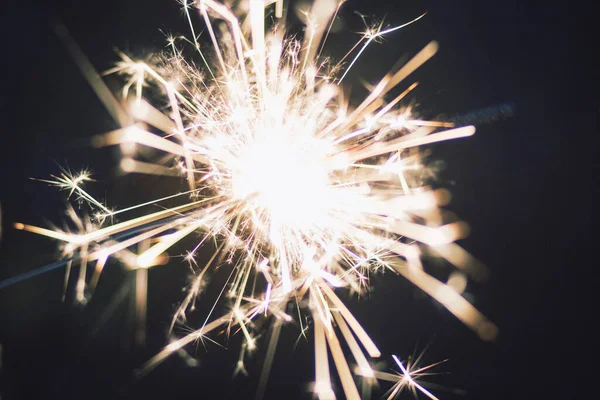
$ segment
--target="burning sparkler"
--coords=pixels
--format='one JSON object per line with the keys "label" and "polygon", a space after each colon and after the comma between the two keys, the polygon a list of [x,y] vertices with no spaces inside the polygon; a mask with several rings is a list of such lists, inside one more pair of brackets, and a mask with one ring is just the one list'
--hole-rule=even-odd
{"label": "burning sparkler", "polygon": [[[185,177],[189,191],[113,212],[81,187],[90,176],[65,172],[51,182],[90,203],[96,214],[86,223],[70,212],[79,229],[74,233],[17,224],[17,228],[45,235],[64,243],[64,253],[70,263],[80,265],[76,299],[84,301],[109,259],[117,259],[138,275],[138,312],[143,315],[147,269],[166,262],[166,251],[195,232],[204,234],[186,258],[196,274],[185,299],[176,312],[171,327],[186,318],[212,269],[225,265],[232,272],[222,294],[230,300],[229,311],[215,318],[210,312],[201,328],[172,342],[145,365],[147,371],[173,353],[219,329],[240,333],[246,338],[236,370],[244,371],[244,352],[256,348],[255,321],[269,317],[273,323],[260,386],[264,389],[282,324],[295,320],[287,305],[311,318],[315,350],[315,393],[322,399],[335,397],[331,384],[330,353],[347,398],[360,398],[340,338],[348,345],[359,374],[368,378],[391,377],[372,369],[368,359],[381,356],[379,349],[335,292],[342,290],[361,292],[368,288],[368,275],[384,269],[400,274],[430,295],[484,339],[493,339],[497,328],[461,296],[466,275],[477,273],[478,262],[453,242],[467,234],[464,222],[445,223],[439,207],[448,200],[448,193],[423,186],[418,146],[473,135],[473,126],[454,128],[451,123],[415,119],[410,109],[397,106],[418,84],[411,84],[400,94],[387,102],[384,97],[437,52],[437,44],[433,41],[399,69],[387,73],[359,105],[350,105],[340,84],[371,41],[411,23],[385,30],[382,24],[366,31],[360,40],[340,62],[331,66],[320,54],[342,0],[316,0],[311,8],[299,14],[307,25],[302,41],[286,36],[283,1],[251,0],[236,8],[211,0],[181,1],[190,26],[192,40],[169,37],[170,53],[154,64],[134,61],[126,55],[109,73],[121,73],[127,81],[123,89],[124,103],[115,100],[78,49],[66,38],[67,46],[121,129],[95,137],[94,146],[120,145],[125,152],[120,165],[125,172]],[[446,284],[426,273],[420,262],[421,246],[429,246],[460,270]],[[415,380],[422,368],[413,372],[394,357],[401,371],[392,395],[405,387],[436,398]],[[134,209],[174,198],[189,199],[180,205],[119,222],[114,221]],[[197,14],[202,18],[212,45],[211,54],[201,47],[191,19]],[[196,265],[195,252],[209,239],[218,243],[216,252],[205,265]],[[165,96],[166,111],[160,111],[144,99],[147,86],[159,88]],[[205,66],[196,67],[176,45],[183,39],[194,47]],[[146,146],[164,153],[159,162],[140,158],[135,147]],[[265,27],[265,12],[274,12],[274,26]]]}

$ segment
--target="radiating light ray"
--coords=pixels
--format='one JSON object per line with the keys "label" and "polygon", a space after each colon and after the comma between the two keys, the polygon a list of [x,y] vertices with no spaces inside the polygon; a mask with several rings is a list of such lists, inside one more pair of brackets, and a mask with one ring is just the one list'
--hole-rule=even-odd
{"label": "radiating light ray", "polygon": [[[335,398],[331,378],[338,375],[346,398],[360,398],[343,348],[348,347],[362,377],[384,379],[389,375],[373,369],[368,359],[381,356],[379,349],[339,295],[345,292],[363,294],[369,287],[369,276],[384,270],[396,272],[430,295],[484,339],[492,340],[497,328],[460,295],[466,284],[464,276],[483,277],[485,269],[455,242],[467,234],[466,223],[445,221],[439,207],[448,202],[448,192],[427,188],[422,176],[426,171],[416,147],[474,135],[474,126],[456,127],[450,122],[417,119],[412,106],[402,107],[401,102],[418,87],[416,82],[406,82],[406,88],[389,102],[384,98],[436,53],[439,45],[432,41],[404,65],[387,73],[358,105],[351,104],[340,84],[371,42],[424,18],[425,13],[405,24],[384,29],[382,24],[369,29],[338,64],[321,58],[330,29],[343,1],[316,0],[310,10],[298,10],[307,27],[297,39],[286,32],[283,1],[248,0],[246,9],[213,0],[180,1],[192,36],[191,40],[168,36],[166,53],[155,63],[137,61],[120,52],[121,61],[107,73],[119,73],[125,80],[122,105],[113,96],[69,37],[62,35],[82,71],[120,128],[91,139],[94,147],[120,146],[124,153],[120,165],[123,172],[183,177],[189,190],[118,210],[111,210],[80,187],[89,176],[66,173],[49,182],[74,193],[99,211],[97,225],[69,213],[78,230],[74,233],[18,223],[14,227],[62,241],[67,265],[80,268],[75,296],[83,302],[88,264],[93,266],[89,288],[94,289],[109,259],[117,259],[136,276],[138,326],[144,325],[148,268],[166,263],[168,251],[179,243],[195,242],[184,258],[196,275],[191,280],[188,293],[173,315],[170,331],[192,311],[209,273],[226,266],[229,274],[201,327],[175,340],[144,365],[143,374],[171,355],[219,330],[244,337],[236,372],[245,372],[244,357],[256,347],[265,318],[274,320],[259,386],[259,397],[264,391],[282,325],[295,321],[289,313],[294,307],[304,336],[304,319],[313,321],[315,357],[314,393],[321,399]],[[419,256],[425,245],[463,272],[444,283],[429,275]],[[422,370],[413,371],[396,359],[403,381],[392,390],[393,396],[405,387],[436,397],[412,378]],[[107,219],[176,198],[183,204],[118,222]],[[204,22],[210,56],[206,58],[193,23],[194,14]],[[176,43],[189,43],[208,70],[199,70]],[[202,268],[197,264],[196,253],[209,241],[216,250]],[[151,105],[146,88],[155,87],[165,97]],[[156,160],[139,150],[147,146],[161,154]],[[217,319],[211,316],[227,301],[227,312]],[[267,7],[274,8],[275,24],[266,21]],[[345,69],[340,63],[359,49]],[[334,360],[330,370],[329,352]]]}
{"label": "radiating light ray", "polygon": [[418,389],[422,393],[426,395],[429,398],[433,400],[440,400],[426,389],[418,383],[417,383],[412,375],[417,375],[420,371],[410,372],[397,357],[398,356],[392,355],[393,359],[400,368],[402,372],[403,376],[401,382],[407,386],[414,391],[414,388]]}
{"label": "radiating light ray", "polygon": [[91,63],[75,42],[70,36],[65,26],[54,20],[54,30],[57,35],[62,41],[79,69],[107,110],[115,122],[122,127],[129,125],[131,122],[131,118],[116,99],[113,94],[104,82]]}
{"label": "radiating light ray", "polygon": [[280,319],[276,319],[273,324],[271,330],[269,342],[263,365],[257,390],[256,399],[259,400],[263,398],[267,383],[270,373],[273,362],[278,341],[281,330],[283,323]]}
{"label": "radiating light ray", "polygon": [[427,14],[423,12],[423,14],[416,18],[404,24],[390,28],[386,29],[381,29],[381,25],[374,33],[370,30],[364,33],[364,36],[367,40],[365,44],[361,48],[345,70],[345,71],[338,81],[337,83],[339,86],[347,74],[363,53],[371,42],[376,40],[376,39],[393,32],[404,28],[416,22],[422,18]]}
{"label": "radiating light ray", "polygon": [[116,215],[134,210],[143,207],[151,205],[155,205],[166,200],[167,200],[182,196],[191,195],[197,191],[197,189],[187,191],[167,196],[131,206],[131,207],[124,208],[117,211],[111,211],[105,214],[99,214],[98,217],[103,218]]}

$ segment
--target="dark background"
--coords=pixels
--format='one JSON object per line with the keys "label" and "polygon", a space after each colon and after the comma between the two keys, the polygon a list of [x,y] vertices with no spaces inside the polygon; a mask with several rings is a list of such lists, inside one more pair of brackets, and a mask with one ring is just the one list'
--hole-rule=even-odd
{"label": "dark background", "polygon": [[[439,170],[439,183],[452,191],[454,197],[448,208],[471,225],[471,236],[460,244],[490,267],[492,277],[484,284],[470,283],[466,291],[477,307],[499,326],[500,333],[495,343],[482,342],[456,319],[401,278],[389,274],[373,279],[373,292],[359,302],[348,298],[348,304],[384,353],[382,359],[391,367],[391,353],[403,358],[428,346],[425,362],[449,359],[430,381],[467,394],[436,392],[442,399],[581,398],[587,391],[595,361],[591,353],[595,337],[593,318],[595,257],[583,250],[592,243],[594,216],[592,210],[597,164],[597,73],[591,78],[592,30],[592,7],[572,4],[541,6],[518,1],[349,1],[343,8],[344,31],[331,37],[327,52],[337,57],[357,39],[362,26],[354,10],[398,25],[426,11],[430,12],[420,23],[388,36],[382,44],[373,44],[346,81],[360,92],[360,81],[374,82],[402,57],[412,55],[431,40],[438,40],[442,50],[412,78],[423,83],[413,96],[425,116],[456,116],[487,107],[509,106],[513,112],[500,118],[479,118],[476,136],[431,147]],[[114,206],[124,206],[181,189],[182,181],[117,175],[118,153],[113,149],[91,149],[88,137],[117,128],[50,28],[53,18],[61,20],[98,70],[108,70],[117,59],[114,47],[139,58],[165,47],[162,31],[187,34],[186,23],[175,1],[104,1],[25,2],[3,6],[0,105],[2,238],[0,242],[0,281],[52,262],[58,255],[54,241],[12,229],[14,221],[46,226],[63,222],[64,194],[28,178],[58,173],[57,163],[75,169],[90,166],[98,182],[88,186],[91,192]],[[56,270],[0,290],[1,399],[58,398],[73,399],[154,398],[254,398],[263,355],[259,350],[247,364],[251,376],[231,378],[240,340],[219,338],[230,350],[213,345],[198,348],[199,367],[189,367],[178,355],[170,358],[144,379],[135,379],[132,372],[167,343],[165,331],[187,277],[186,267],[175,258],[169,266],[150,270],[147,346],[134,347],[128,299],[113,312],[104,312],[128,279],[115,263],[108,266],[96,295],[84,309],[61,301],[63,270]],[[265,398],[311,398],[306,388],[313,377],[312,340],[293,345],[299,333],[296,327],[284,328]],[[107,78],[110,86],[118,89],[119,79]]]}

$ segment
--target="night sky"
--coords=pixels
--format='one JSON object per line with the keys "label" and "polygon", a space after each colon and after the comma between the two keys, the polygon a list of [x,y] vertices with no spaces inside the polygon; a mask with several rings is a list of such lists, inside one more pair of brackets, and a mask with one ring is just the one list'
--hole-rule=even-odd
{"label": "night sky", "polygon": [[[597,123],[598,117],[597,74],[590,80],[592,21],[585,21],[592,7],[569,5],[539,8],[528,1],[348,1],[340,15],[345,28],[331,37],[325,51],[337,58],[358,39],[362,24],[355,10],[397,26],[428,10],[424,19],[372,46],[346,80],[360,94],[361,82],[375,82],[401,58],[410,56],[432,40],[440,42],[440,52],[411,78],[422,83],[413,96],[424,116],[468,119],[476,110],[476,136],[431,146],[431,161],[439,171],[436,184],[450,189],[453,196],[448,208],[470,224],[471,235],[459,243],[488,266],[492,274],[486,283],[468,283],[468,298],[501,329],[493,343],[484,342],[440,306],[402,278],[388,273],[372,279],[373,291],[359,301],[347,297],[346,302],[383,352],[381,361],[392,367],[391,353],[403,358],[426,349],[424,363],[448,359],[429,380],[446,388],[433,391],[443,399],[493,399],[582,398],[597,360],[590,355],[595,333],[592,305],[598,301],[592,287],[597,261],[583,249],[592,243],[593,196],[597,194]],[[61,20],[97,70],[108,70],[117,60],[115,47],[139,59],[165,48],[164,32],[187,34],[186,23],[175,0],[29,1],[2,7],[0,102],[0,205],[2,212],[0,247],[0,281],[51,263],[59,254],[53,241],[11,228],[15,221],[45,226],[64,222],[65,196],[56,189],[28,178],[46,178],[59,172],[58,164],[77,170],[89,166],[98,182],[88,186],[91,192],[114,206],[124,206],[180,191],[184,180],[119,174],[117,149],[91,149],[88,138],[117,128],[51,29],[53,19]],[[0,290],[0,399],[186,399],[254,398],[265,352],[258,351],[247,363],[249,377],[232,377],[241,338],[213,337],[229,350],[210,343],[197,349],[198,366],[192,368],[180,356],[173,356],[144,378],[136,378],[133,372],[167,343],[166,330],[189,273],[184,263],[174,257],[168,267],[157,267],[149,272],[148,335],[145,347],[134,346],[129,296],[111,310],[110,305],[130,278],[115,264],[108,265],[97,292],[86,307],[75,306],[71,298],[61,301],[64,272],[61,268]],[[284,327],[265,398],[311,399],[308,386],[314,376],[312,336],[297,343],[298,327]],[[203,307],[189,320],[192,327],[202,324]],[[106,81],[116,92],[121,81],[111,76]],[[385,382],[373,398],[378,398],[390,387]],[[217,286],[225,277],[217,273],[211,282]],[[336,379],[337,392],[342,399],[341,386]],[[208,258],[209,249],[198,257]]]}

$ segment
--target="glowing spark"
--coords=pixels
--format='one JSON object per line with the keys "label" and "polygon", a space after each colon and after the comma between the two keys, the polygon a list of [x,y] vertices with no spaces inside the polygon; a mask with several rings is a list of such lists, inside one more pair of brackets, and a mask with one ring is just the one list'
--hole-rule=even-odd
{"label": "glowing spark", "polygon": [[[137,274],[138,318],[144,326],[147,268],[166,262],[168,249],[199,231],[205,235],[185,258],[196,273],[188,294],[176,312],[171,328],[193,307],[208,271],[228,265],[230,275],[202,328],[172,342],[145,365],[145,372],[169,356],[218,329],[241,333],[246,340],[235,371],[245,373],[244,354],[258,346],[257,318],[273,317],[274,323],[259,390],[264,390],[281,325],[294,319],[287,313],[287,304],[294,303],[304,335],[302,311],[313,317],[315,355],[315,393],[322,399],[334,398],[327,352],[331,353],[346,398],[359,398],[340,340],[344,339],[358,367],[358,373],[369,378],[383,376],[371,368],[367,357],[376,358],[382,353],[334,290],[364,291],[368,286],[368,275],[384,269],[397,272],[428,293],[484,339],[493,339],[497,328],[460,295],[466,286],[465,274],[481,276],[481,265],[453,242],[465,236],[466,225],[457,221],[444,225],[437,208],[447,202],[447,194],[423,186],[418,146],[473,135],[475,127],[454,127],[451,122],[418,120],[411,109],[397,106],[418,85],[410,82],[404,91],[386,104],[385,95],[400,84],[437,52],[437,44],[433,41],[398,70],[389,71],[358,106],[350,105],[339,85],[372,41],[412,24],[426,15],[399,26],[383,29],[382,25],[368,30],[345,58],[364,43],[338,80],[335,75],[342,65],[329,65],[319,57],[342,1],[316,0],[311,10],[301,12],[307,24],[303,42],[286,36],[282,19],[270,28],[265,21],[265,8],[274,5],[276,19],[284,17],[283,1],[250,0],[245,10],[232,8],[213,0],[181,1],[193,37],[189,42],[208,69],[208,78],[181,54],[172,35],[166,39],[171,53],[154,65],[133,60],[123,53],[117,66],[108,72],[125,75],[124,106],[117,102],[64,31],[60,32],[80,67],[119,125],[119,129],[93,138],[94,147],[120,145],[125,153],[120,165],[124,172],[185,177],[190,190],[112,212],[80,187],[90,175],[65,173],[49,182],[75,194],[99,210],[102,224],[105,218],[189,194],[193,198],[187,203],[104,226],[80,225],[78,234],[20,224],[14,226],[64,242],[70,262],[79,262],[78,298],[82,297],[86,264],[96,262],[91,287],[110,258],[118,259]],[[426,273],[420,261],[420,246],[429,246],[462,271],[444,283]],[[191,21],[195,12],[204,21],[216,63],[210,67]],[[402,372],[394,394],[405,386],[437,399],[414,379],[418,374],[393,357]],[[209,239],[218,243],[217,250],[203,268],[198,268],[194,256],[199,247]],[[144,88],[154,85],[164,91],[163,107],[154,107],[144,99]],[[138,148],[146,146],[165,154],[155,162],[136,160]],[[210,321],[222,294],[231,299],[230,312]]]}
{"label": "glowing spark", "polygon": [[[403,391],[407,390],[411,391],[415,398],[418,398],[417,390],[432,400],[440,400],[435,396],[429,390],[424,387],[424,383],[420,383],[421,378],[432,374],[428,371],[442,363],[444,361],[421,367],[418,366],[422,355],[413,361],[409,360],[406,366],[396,355],[392,355],[393,360],[400,369],[400,372],[390,373],[379,371],[373,371],[373,375],[379,380],[393,382],[393,387],[388,391],[389,395],[386,399],[390,400],[394,398]],[[362,371],[356,370],[357,374],[362,375]]]}

